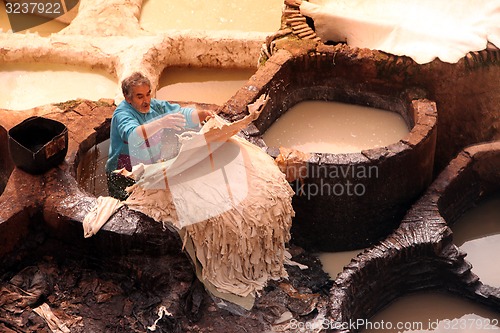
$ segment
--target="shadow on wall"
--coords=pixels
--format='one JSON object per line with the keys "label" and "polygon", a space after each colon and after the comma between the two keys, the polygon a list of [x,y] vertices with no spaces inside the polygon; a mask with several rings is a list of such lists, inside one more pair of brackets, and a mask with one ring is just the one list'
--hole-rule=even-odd
{"label": "shadow on wall", "polygon": [[8,131],[4,128],[0,126],[0,195],[2,194],[5,188],[8,181],[9,177],[12,172],[14,165],[10,157],[8,146]]}
{"label": "shadow on wall", "polygon": [[108,139],[95,145],[87,151],[83,153],[78,164],[76,174],[76,179],[81,188],[97,197],[100,196],[108,196],[107,179],[106,180],[105,165],[107,160],[110,141],[108,137]]}

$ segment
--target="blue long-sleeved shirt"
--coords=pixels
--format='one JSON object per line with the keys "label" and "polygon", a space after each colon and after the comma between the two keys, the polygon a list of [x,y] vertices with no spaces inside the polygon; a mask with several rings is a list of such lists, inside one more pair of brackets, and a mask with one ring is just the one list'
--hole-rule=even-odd
{"label": "blue long-sleeved shirt", "polygon": [[142,113],[136,110],[125,100],[118,105],[113,114],[111,122],[109,154],[106,166],[106,172],[111,172],[116,169],[127,168],[130,172],[131,166],[140,163],[155,163],[160,156],[162,131],[161,131],[145,140],[134,131],[137,127],[157,119],[166,115],[179,112],[185,116],[187,127],[196,127],[198,124],[193,123],[191,116],[194,109],[190,108],[184,108],[177,104],[172,104],[166,101],[151,98],[149,113]]}

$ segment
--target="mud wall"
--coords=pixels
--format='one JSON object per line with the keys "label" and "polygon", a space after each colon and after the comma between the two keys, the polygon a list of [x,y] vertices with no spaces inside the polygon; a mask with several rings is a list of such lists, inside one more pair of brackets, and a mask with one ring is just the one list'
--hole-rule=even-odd
{"label": "mud wall", "polygon": [[[392,234],[378,244],[353,259],[336,280],[331,291],[330,316],[339,323],[369,318],[379,310],[396,298],[415,291],[432,290],[447,292],[481,303],[493,309],[500,309],[500,289],[482,284],[478,277],[471,271],[472,266],[467,261],[466,254],[453,244],[453,235],[449,226],[475,202],[500,189],[500,178],[497,168],[500,158],[500,142],[494,142],[470,147],[461,152],[443,171],[426,192],[422,198],[418,200],[402,221],[400,227]],[[351,332],[347,329],[341,332]]]}

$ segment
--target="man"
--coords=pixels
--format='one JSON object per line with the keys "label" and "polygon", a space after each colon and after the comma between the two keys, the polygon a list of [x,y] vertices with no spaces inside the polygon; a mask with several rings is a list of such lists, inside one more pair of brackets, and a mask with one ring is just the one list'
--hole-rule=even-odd
{"label": "man", "polygon": [[114,173],[112,171],[123,168],[131,171],[133,165],[141,163],[149,164],[157,162],[161,157],[163,129],[178,131],[188,127],[193,128],[198,126],[200,122],[212,115],[212,111],[202,110],[196,110],[192,108],[183,108],[176,104],[172,104],[168,102],[151,98],[151,84],[148,78],[139,72],[135,72],[123,80],[121,86],[125,100],[118,105],[113,114],[111,122],[109,155],[106,165],[109,195],[123,201],[127,196],[125,188],[131,185],[132,181]]}

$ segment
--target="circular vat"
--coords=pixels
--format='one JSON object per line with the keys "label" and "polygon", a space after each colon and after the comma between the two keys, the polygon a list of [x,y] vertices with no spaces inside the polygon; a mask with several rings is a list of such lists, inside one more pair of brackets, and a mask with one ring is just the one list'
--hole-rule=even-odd
{"label": "circular vat", "polygon": [[41,36],[45,37],[62,30],[68,26],[76,16],[78,12],[79,1],[71,0],[70,1],[52,2],[48,3],[44,2],[36,3],[38,2],[18,2],[14,1],[4,2],[0,2],[0,29],[6,32],[10,30],[16,33],[37,33]]}
{"label": "circular vat", "polygon": [[[296,213],[292,228],[292,238],[296,244],[312,250],[327,251],[343,251],[366,247],[388,235],[398,224],[409,207],[431,182],[435,149],[437,112],[435,103],[425,98],[425,92],[421,89],[409,87],[394,86],[391,81],[373,77],[369,67],[359,67],[352,73],[353,59],[330,52],[302,55],[285,55],[278,52],[274,56],[277,60],[267,62],[240,93],[248,93],[255,83],[254,91],[268,94],[269,100],[259,117],[244,133],[249,140],[263,148],[279,162],[296,192],[292,202]],[[336,102],[380,109],[399,114],[404,120],[410,132],[402,139],[386,146],[349,153],[284,153],[277,147],[268,147],[263,137],[268,129],[291,108],[302,101],[335,101]]]}
{"label": "circular vat", "polygon": [[494,288],[500,288],[500,281],[498,277],[498,248],[500,233],[500,175],[497,170],[500,163],[500,141],[468,147],[454,160],[450,169],[450,177],[438,202],[439,211],[453,232],[453,242],[466,254],[465,258],[472,266],[471,271],[478,277],[480,282]]}
{"label": "circular vat", "polygon": [[408,126],[402,117],[397,113],[364,106],[328,101],[302,101],[288,109],[285,113],[281,115],[263,135],[264,141],[268,147],[286,147],[308,153],[312,152],[319,153],[331,153],[335,154],[360,152],[364,150],[383,147],[397,142],[408,134]]}

